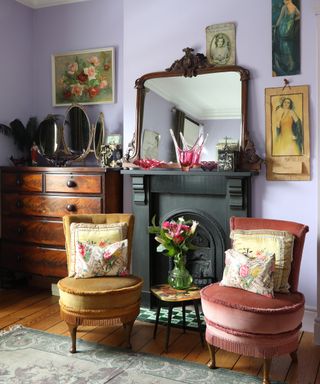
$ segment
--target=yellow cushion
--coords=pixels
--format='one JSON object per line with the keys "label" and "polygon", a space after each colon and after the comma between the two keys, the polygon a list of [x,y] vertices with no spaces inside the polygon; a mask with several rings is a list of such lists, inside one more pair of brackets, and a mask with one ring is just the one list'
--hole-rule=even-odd
{"label": "yellow cushion", "polygon": [[103,241],[110,244],[123,240],[127,237],[127,223],[98,224],[84,223],[74,223],[76,222],[70,224],[70,259],[68,267],[69,271],[69,276],[74,276],[75,272],[76,256],[76,246],[77,242],[89,242],[93,244],[97,244]]}
{"label": "yellow cushion", "polygon": [[249,254],[261,251],[263,253],[275,254],[275,270],[273,278],[274,282],[274,291],[279,292],[288,293],[290,288],[288,281],[291,269],[292,256],[294,241],[294,235],[286,231],[265,230],[260,229],[258,230],[235,230],[231,231],[230,236],[233,242],[233,248],[239,252]]}
{"label": "yellow cushion", "polygon": [[142,279],[132,275],[125,277],[102,277],[87,279],[75,279],[71,277],[67,277],[58,281],[58,286],[60,294],[60,306],[68,312],[80,312],[88,317],[90,311],[96,311],[101,314],[107,311],[107,317],[113,317],[117,311],[126,311],[131,307],[140,306],[140,297],[142,285]]}

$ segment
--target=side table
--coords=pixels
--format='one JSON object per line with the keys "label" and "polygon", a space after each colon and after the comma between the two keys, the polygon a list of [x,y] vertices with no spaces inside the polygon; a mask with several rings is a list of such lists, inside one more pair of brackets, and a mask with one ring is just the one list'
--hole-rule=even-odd
{"label": "side table", "polygon": [[152,294],[157,298],[157,307],[155,327],[154,329],[153,338],[157,337],[156,336],[158,326],[160,311],[162,306],[168,306],[168,312],[167,327],[165,343],[165,352],[169,351],[168,350],[172,313],[172,309],[178,306],[182,306],[183,322],[183,332],[185,333],[186,326],[185,321],[185,311],[186,305],[193,304],[194,307],[198,325],[198,328],[200,335],[201,344],[204,345],[203,335],[201,328],[201,323],[199,311],[200,295],[200,289],[195,286],[193,286],[187,290],[177,290],[171,287],[167,284],[162,284],[160,285],[152,286],[150,289]]}

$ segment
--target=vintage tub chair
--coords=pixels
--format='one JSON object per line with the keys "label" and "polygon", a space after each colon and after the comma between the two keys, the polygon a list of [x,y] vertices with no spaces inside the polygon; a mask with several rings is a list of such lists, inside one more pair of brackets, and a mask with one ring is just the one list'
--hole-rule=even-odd
{"label": "vintage tub chair", "polygon": [[215,368],[215,357],[216,347],[230,352],[264,359],[263,376],[263,384],[270,384],[269,375],[272,357],[289,353],[294,362],[297,358],[296,352],[298,347],[300,329],[304,312],[304,295],[297,291],[301,259],[305,237],[308,230],[308,226],[293,222],[278,220],[255,218],[231,217],[230,222],[231,230],[274,230],[287,231],[294,235],[291,269],[288,281],[290,285],[288,294],[275,292],[273,298],[234,287],[222,286],[217,282],[203,288],[201,292],[201,302],[206,324],[206,340],[208,345],[211,360],[208,364],[209,368]]}
{"label": "vintage tub chair", "polygon": [[[72,341],[71,353],[76,353],[76,333],[78,325],[90,325],[105,326],[121,324],[122,323],[126,333],[126,347],[130,348],[130,337],[133,324],[140,311],[140,305],[141,291],[143,282],[141,278],[133,275],[126,276],[110,276],[83,278],[65,277],[58,282],[58,286],[60,294],[60,310],[61,318],[66,321],[69,329]],[[127,268],[130,270],[132,244],[134,220],[134,216],[130,214],[94,214],[90,215],[80,214],[76,214],[63,217],[63,223],[65,235],[68,271],[70,267],[71,243],[70,245],[71,236],[70,227],[71,223],[113,224],[116,223],[127,223],[128,255],[128,261]]]}

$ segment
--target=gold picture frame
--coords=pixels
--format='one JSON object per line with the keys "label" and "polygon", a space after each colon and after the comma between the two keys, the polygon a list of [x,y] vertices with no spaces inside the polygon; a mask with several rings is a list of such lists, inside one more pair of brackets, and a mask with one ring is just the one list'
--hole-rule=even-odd
{"label": "gold picture frame", "polygon": [[51,55],[52,65],[52,94],[53,106],[66,106],[74,103],[87,104],[92,104],[115,103],[114,49],[113,46],[108,48],[90,49],[86,50],[65,52]]}
{"label": "gold picture frame", "polygon": [[266,152],[267,180],[310,180],[310,149],[309,126],[309,86],[290,86],[286,85],[283,87],[265,89],[266,127]]}

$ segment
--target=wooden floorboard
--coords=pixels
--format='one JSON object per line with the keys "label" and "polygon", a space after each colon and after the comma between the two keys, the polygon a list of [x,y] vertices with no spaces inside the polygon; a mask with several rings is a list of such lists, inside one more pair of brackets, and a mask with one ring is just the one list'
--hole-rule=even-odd
{"label": "wooden floorboard", "polygon": [[[7,329],[16,324],[21,324],[25,326],[55,334],[69,336],[68,329],[65,323],[60,318],[58,298],[51,296],[51,292],[25,288],[10,290],[0,290],[0,329]],[[165,349],[166,327],[160,325],[155,339],[153,337],[154,324],[136,321],[131,336],[132,349],[137,352],[144,352],[206,365],[209,360],[209,354],[206,346],[201,346],[199,332],[188,330],[184,334],[181,328],[172,327],[170,336],[169,349],[166,354]],[[313,341],[313,333],[302,332],[298,352],[298,363],[292,363],[290,356],[286,355],[274,358],[271,367],[271,376],[272,380],[282,381],[288,384],[320,384],[320,346],[316,346]],[[122,326],[102,327],[89,326],[83,327],[78,328],[78,337],[84,340],[122,348],[125,342],[125,333]],[[217,366],[252,375],[262,376],[262,360],[238,355],[221,350],[217,350],[216,359]]]}

